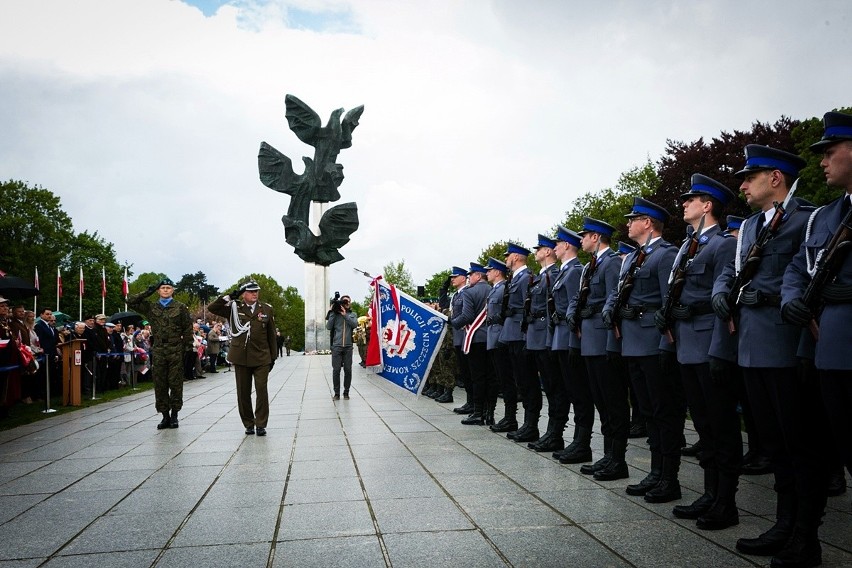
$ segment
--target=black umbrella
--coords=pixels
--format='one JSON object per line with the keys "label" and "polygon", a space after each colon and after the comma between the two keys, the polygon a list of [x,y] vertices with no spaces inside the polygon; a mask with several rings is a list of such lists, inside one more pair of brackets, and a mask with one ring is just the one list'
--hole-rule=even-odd
{"label": "black umbrella", "polygon": [[19,299],[30,298],[38,295],[39,291],[32,283],[22,278],[9,275],[0,278],[0,295],[8,299]]}
{"label": "black umbrella", "polygon": [[123,312],[119,312],[114,314],[109,317],[108,321],[114,323],[121,322],[125,326],[129,325],[140,326],[144,319],[142,315],[132,311],[125,311]]}

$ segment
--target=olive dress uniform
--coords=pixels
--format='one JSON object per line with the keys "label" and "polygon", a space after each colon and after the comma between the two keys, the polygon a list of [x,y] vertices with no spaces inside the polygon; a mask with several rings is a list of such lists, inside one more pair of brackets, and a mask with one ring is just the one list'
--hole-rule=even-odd
{"label": "olive dress uniform", "polygon": [[[268,390],[267,386],[269,373],[277,356],[277,345],[273,307],[258,300],[254,306],[254,310],[242,300],[232,300],[226,295],[220,297],[207,307],[210,312],[225,318],[231,318],[231,303],[236,301],[239,323],[248,328],[243,334],[233,335],[236,330],[232,328],[228,360],[234,365],[237,395],[238,409],[247,434],[253,433],[255,426],[259,433],[264,432],[268,422],[269,412]],[[252,409],[251,393],[253,380],[256,394],[255,410]]]}

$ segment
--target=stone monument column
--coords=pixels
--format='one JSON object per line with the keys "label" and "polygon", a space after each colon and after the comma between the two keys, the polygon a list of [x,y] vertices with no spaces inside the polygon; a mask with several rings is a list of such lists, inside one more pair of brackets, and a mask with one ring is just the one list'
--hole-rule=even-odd
{"label": "stone monument column", "polygon": [[[330,305],[331,292],[329,290],[329,268],[318,264],[305,262],[305,351],[321,350],[330,349],[330,336],[325,327],[325,317]],[[311,229],[318,233],[318,221],[324,213],[328,203],[313,202],[311,206]]]}

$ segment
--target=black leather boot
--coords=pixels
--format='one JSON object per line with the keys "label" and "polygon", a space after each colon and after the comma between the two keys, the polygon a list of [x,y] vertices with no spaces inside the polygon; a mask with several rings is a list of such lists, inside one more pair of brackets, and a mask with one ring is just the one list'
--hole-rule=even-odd
{"label": "black leather boot", "polygon": [[770,568],[809,568],[819,566],[822,560],[821,555],[821,546],[817,536],[816,531],[806,531],[796,528],[792,536],[783,548],[770,560]]}
{"label": "black leather boot", "polygon": [[564,424],[556,420],[549,420],[548,425],[548,432],[538,440],[529,444],[528,447],[537,452],[552,452],[564,449],[565,445],[563,436]]}
{"label": "black leather boot", "polygon": [[702,441],[699,439],[695,444],[691,445],[684,446],[681,450],[681,456],[693,457],[697,456],[702,449]]}
{"label": "black leather boot", "polygon": [[587,463],[592,461],[592,452],[590,446],[592,430],[581,426],[576,426],[574,442],[562,452],[559,458],[560,463],[567,464]]}
{"label": "black leather boot", "polygon": [[709,511],[716,499],[716,495],[718,480],[718,470],[709,467],[704,469],[704,493],[690,505],[678,505],[674,507],[672,512],[675,517],[682,519],[697,519]]}
{"label": "black leather boot", "polygon": [[647,492],[658,484],[662,476],[662,456],[657,452],[652,452],[651,457],[651,469],[645,478],[641,480],[638,484],[628,485],[625,490],[628,495],[635,496],[644,496]]}
{"label": "black leather boot", "polygon": [[644,498],[646,502],[653,503],[664,503],[680,499],[682,498],[681,488],[679,483],[678,476],[680,464],[680,456],[668,457],[663,455],[662,462],[662,477],[659,483],[653,488],[646,492]]}
{"label": "black leather boot", "polygon": [[472,413],[467,417],[461,420],[461,424],[468,425],[484,425],[484,416],[482,406],[474,403],[474,409]]}
{"label": "black leather boot", "polygon": [[716,499],[708,511],[697,519],[696,525],[699,530],[721,530],[739,524],[738,511],[735,500],[738,483],[738,476],[719,472],[718,477],[717,495]]}
{"label": "black leather boot", "polygon": [[518,430],[518,424],[516,418],[516,407],[512,407],[506,406],[504,416],[500,421],[489,427],[493,432],[502,433],[513,432]]}
{"label": "black leather boot", "polygon": [[163,418],[161,422],[157,426],[158,430],[170,428],[171,421],[170,416],[168,411],[163,411],[162,414]]}
{"label": "black leather boot", "polygon": [[612,439],[608,437],[604,437],[604,456],[592,464],[588,464],[581,466],[580,471],[583,474],[588,475],[592,475],[606,467],[609,463],[612,457]]}
{"label": "black leather boot", "polygon": [[472,403],[467,402],[460,407],[454,408],[452,412],[459,414],[463,414],[468,415],[474,411]]}
{"label": "black leather boot", "polygon": [[436,385],[428,385],[421,394],[422,395],[433,399],[442,394],[442,388]]}
{"label": "black leather boot", "polygon": [[435,398],[435,401],[439,403],[454,403],[453,396],[453,389],[445,386],[443,393],[439,396]]}
{"label": "black leather boot", "polygon": [[829,475],[827,496],[831,497],[843,495],[847,489],[847,485],[845,476],[845,472],[842,466],[837,467],[832,467]]}
{"label": "black leather boot", "polygon": [[756,538],[742,538],[737,540],[736,545],[737,550],[746,554],[765,556],[771,556],[780,552],[786,545],[793,533],[796,510],[795,495],[791,492],[777,493],[776,516],[776,522],[771,528]]}
{"label": "black leather boot", "polygon": [[172,428],[178,428],[179,426],[178,414],[178,410],[172,410],[170,416],[170,422],[169,427]]}
{"label": "black leather boot", "polygon": [[525,412],[525,421],[526,431],[520,430],[512,439],[516,442],[520,443],[527,442],[531,442],[539,439],[540,436],[538,428],[538,416],[534,416],[530,415],[527,417]]}
{"label": "black leather boot", "polygon": [[610,481],[629,478],[629,471],[625,459],[627,439],[621,440],[613,440],[611,444],[611,457],[606,467],[594,473],[594,479],[598,481]]}

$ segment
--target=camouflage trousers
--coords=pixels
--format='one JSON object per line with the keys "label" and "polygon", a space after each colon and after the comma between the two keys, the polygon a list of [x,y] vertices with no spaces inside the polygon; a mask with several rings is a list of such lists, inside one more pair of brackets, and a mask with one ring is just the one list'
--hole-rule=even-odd
{"label": "camouflage trousers", "polygon": [[182,398],[184,375],[184,354],[180,351],[160,351],[155,348],[152,354],[152,377],[155,394],[155,409],[160,413],[172,410],[179,411],[182,407]]}

